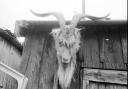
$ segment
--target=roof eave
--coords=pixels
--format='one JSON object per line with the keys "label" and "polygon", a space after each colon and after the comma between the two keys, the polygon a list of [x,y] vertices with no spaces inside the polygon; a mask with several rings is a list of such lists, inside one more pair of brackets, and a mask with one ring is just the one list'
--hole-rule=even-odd
{"label": "roof eave", "polygon": [[[40,32],[41,31],[45,33],[45,32],[49,33],[50,32],[52,28],[59,28],[59,25],[57,21],[33,21],[19,20],[20,21],[16,21],[14,33],[16,36],[21,37],[25,36],[31,32],[38,32],[36,31]],[[127,26],[127,20],[115,20],[101,21],[93,21],[87,20],[89,21],[80,21],[78,25],[79,26]],[[69,23],[69,21],[65,22],[68,23]]]}

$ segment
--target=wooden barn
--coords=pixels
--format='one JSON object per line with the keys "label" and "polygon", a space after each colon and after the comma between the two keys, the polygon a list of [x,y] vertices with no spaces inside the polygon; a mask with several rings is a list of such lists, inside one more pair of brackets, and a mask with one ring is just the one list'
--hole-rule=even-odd
{"label": "wooden barn", "polygon": [[[6,30],[0,29],[0,62],[1,62],[18,71],[19,71],[20,65],[22,60],[21,55],[22,55],[22,51],[23,47],[22,46],[17,40],[15,35],[8,30]],[[13,78],[7,74],[2,71],[0,71],[0,89],[17,89],[17,81]]]}
{"label": "wooden barn", "polygon": [[[74,78],[71,84],[71,88],[69,89],[127,89],[127,36],[127,21],[113,21],[110,20],[106,21],[80,21],[77,27],[82,29],[81,32],[81,40],[80,49],[77,55],[77,66],[76,70],[74,74]],[[20,72],[25,75],[28,79],[27,89],[52,89],[54,79],[53,77],[57,67],[56,56],[54,41],[51,35],[49,34],[53,28],[55,28],[59,27],[59,26],[58,22],[54,21],[17,21],[16,24],[15,33],[16,35],[21,37],[25,37],[25,42],[23,48],[22,61],[20,69]]]}

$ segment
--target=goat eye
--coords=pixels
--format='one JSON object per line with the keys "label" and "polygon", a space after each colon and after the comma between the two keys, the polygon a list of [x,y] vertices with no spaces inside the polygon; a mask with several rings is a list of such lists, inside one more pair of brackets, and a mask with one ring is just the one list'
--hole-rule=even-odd
{"label": "goat eye", "polygon": [[59,43],[60,46],[63,46],[63,42],[61,40]]}

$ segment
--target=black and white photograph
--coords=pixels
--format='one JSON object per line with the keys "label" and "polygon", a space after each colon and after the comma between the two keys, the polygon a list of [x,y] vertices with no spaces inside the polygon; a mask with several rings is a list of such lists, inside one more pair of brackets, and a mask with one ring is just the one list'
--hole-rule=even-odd
{"label": "black and white photograph", "polygon": [[127,89],[127,70],[128,66],[127,61],[127,0],[0,0],[0,89]]}

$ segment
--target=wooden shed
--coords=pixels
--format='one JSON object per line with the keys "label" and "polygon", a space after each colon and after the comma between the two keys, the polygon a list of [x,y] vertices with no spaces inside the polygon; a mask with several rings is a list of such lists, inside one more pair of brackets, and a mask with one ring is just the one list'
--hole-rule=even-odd
{"label": "wooden shed", "polygon": [[[127,83],[127,21],[81,21],[78,25],[77,27],[82,29],[81,32],[81,36],[82,36],[81,40],[80,49],[77,55],[77,66],[76,71],[74,75],[74,80],[72,81],[71,88],[69,89],[126,89]],[[55,48],[54,45],[54,41],[51,35],[49,34],[53,28],[55,28],[59,27],[59,26],[58,22],[54,21],[16,21],[15,35],[25,37],[25,41],[23,49],[23,54],[22,56],[23,60],[20,68],[20,72],[26,76],[28,77],[28,82],[27,89],[52,89],[53,83],[53,76],[57,68]]]}
{"label": "wooden shed", "polygon": [[[1,62],[18,71],[19,71],[21,60],[22,62],[21,54],[22,56],[22,46],[17,40],[15,35],[8,30],[6,30],[0,29],[0,62]],[[0,89],[17,89],[17,81],[13,78],[5,73],[1,71],[0,72],[0,84],[1,88]]]}

